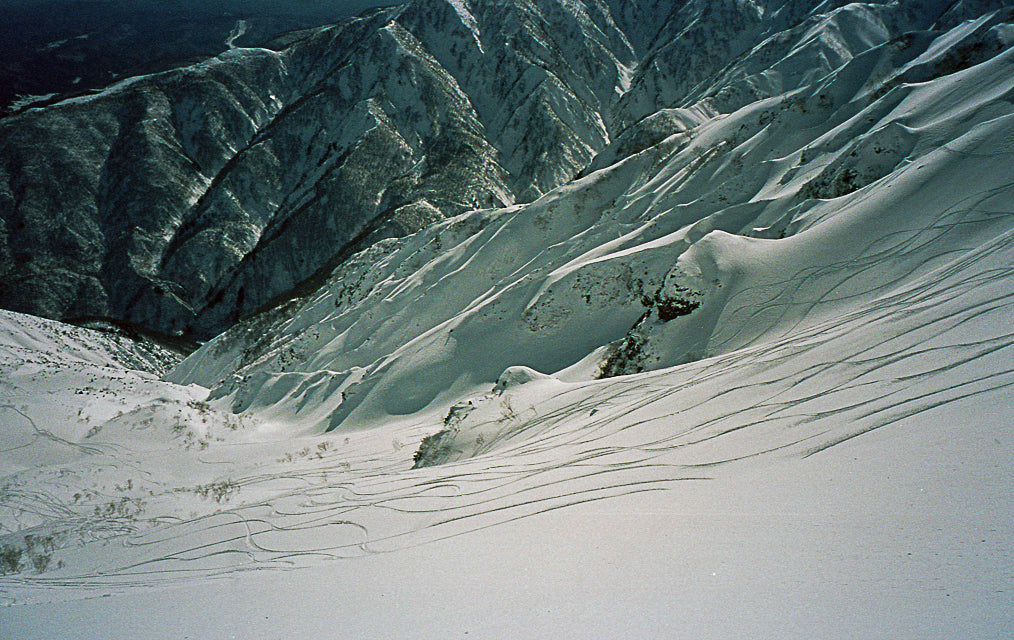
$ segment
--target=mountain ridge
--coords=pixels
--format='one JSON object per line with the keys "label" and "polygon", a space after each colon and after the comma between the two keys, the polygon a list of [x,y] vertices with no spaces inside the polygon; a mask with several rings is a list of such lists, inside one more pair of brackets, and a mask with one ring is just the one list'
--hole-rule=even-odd
{"label": "mountain ridge", "polygon": [[[72,100],[5,120],[5,205],[1,213],[13,238],[7,242],[6,281],[4,304],[48,316],[117,315],[164,330],[209,335],[310,275],[334,254],[323,248],[303,247],[303,263],[278,270],[260,300],[250,301],[251,287],[228,282],[264,278],[235,268],[256,246],[265,229],[295,214],[305,225],[322,225],[328,242],[345,243],[368,221],[389,210],[394,233],[414,230],[440,216],[484,203],[510,203],[514,191],[536,195],[574,175],[606,139],[599,115],[581,105],[582,99],[566,85],[584,82],[544,70],[564,64],[561,51],[539,50],[539,15],[521,9],[516,44],[521,56],[505,51],[495,59],[500,74],[515,78],[523,100],[512,110],[513,121],[491,123],[510,131],[535,117],[543,119],[547,135],[519,144],[504,135],[489,144],[470,102],[492,104],[500,100],[463,95],[457,82],[429,53],[397,20],[412,22],[414,30],[425,36],[433,11],[415,15],[410,4],[399,10],[381,10],[298,41],[284,54],[236,49],[198,66],[121,83],[101,96]],[[35,153],[36,141],[16,137],[33,126],[54,137],[53,125],[95,160],[84,167],[68,162],[61,172],[84,186],[57,198],[77,199],[78,215],[95,220],[62,242],[73,247],[83,233],[89,246],[112,244],[103,258],[77,249],[64,256],[42,238],[21,241],[22,218],[67,217],[68,202],[32,202],[33,184],[50,180],[26,162],[12,164],[10,160]],[[121,110],[121,97],[140,102],[138,116],[120,122],[119,144],[104,140],[112,133],[74,119],[111,120],[107,112]],[[36,245],[32,258],[61,260],[66,278],[55,282],[27,256],[11,256],[10,244]],[[370,138],[386,154],[409,154],[386,172],[369,171],[370,155],[362,145]],[[322,136],[300,131],[300,118],[311,117],[315,128],[326,122],[322,108],[341,117],[335,130]],[[426,97],[399,98],[405,90],[445,96],[443,105],[405,119]],[[460,164],[455,176],[474,174],[474,183],[458,198],[448,197],[461,181],[445,179],[447,161]],[[271,179],[249,197],[245,192],[253,186],[229,177],[251,171]],[[104,189],[91,168],[104,165],[113,167],[114,184]],[[152,164],[150,172],[124,164],[135,152],[129,144],[141,144],[140,160]],[[346,213],[321,209],[328,198],[351,201]],[[384,176],[373,188],[360,183],[356,172]],[[127,218],[127,230],[101,231],[113,221]],[[162,220],[140,222],[153,204]],[[389,70],[392,54],[412,63]],[[336,178],[315,168],[314,163],[335,166]],[[386,139],[365,132],[378,126],[389,131]],[[558,93],[566,113],[546,100]],[[184,92],[199,89],[198,108]],[[474,92],[496,91],[496,86],[479,83]],[[376,82],[380,68],[395,84]],[[156,103],[167,90],[173,97],[167,105]],[[499,154],[510,172],[500,178]],[[224,309],[211,309],[223,296],[229,299]],[[362,59],[353,66],[342,60],[351,55]],[[335,224],[350,227],[350,232],[330,231]],[[287,160],[305,148],[306,159]],[[358,130],[348,128],[358,117],[363,123]],[[297,244],[312,241],[289,233]],[[142,124],[146,114],[158,127]],[[446,34],[429,36],[438,45]],[[436,205],[425,200],[440,192]],[[534,159],[550,152],[549,162]],[[539,61],[546,54],[558,62]]]}

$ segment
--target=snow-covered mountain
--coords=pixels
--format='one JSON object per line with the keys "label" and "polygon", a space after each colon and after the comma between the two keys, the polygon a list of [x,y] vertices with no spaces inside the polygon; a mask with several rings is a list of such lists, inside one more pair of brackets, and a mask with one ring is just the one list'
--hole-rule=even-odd
{"label": "snow-covered mountain", "polygon": [[560,8],[556,2],[479,4],[473,16],[464,3],[415,2],[312,32],[282,51],[237,49],[195,66],[125,81],[96,96],[69,100],[0,121],[0,216],[4,223],[0,268],[4,275],[0,304],[12,309],[55,318],[107,315],[167,330],[209,337],[323,270],[325,275],[352,252],[382,238],[414,232],[434,221],[480,207],[496,207],[534,198],[575,176],[609,140],[605,108],[621,89],[635,56],[607,12]]}
{"label": "snow-covered mountain", "polygon": [[[218,334],[158,379],[174,355],[161,348],[4,311],[2,330],[5,437],[0,505],[0,589],[15,606],[4,635],[43,637],[85,615],[114,638],[136,633],[121,614],[136,607],[173,624],[152,635],[263,636],[341,631],[355,637],[537,636],[542,637],[1004,637],[1014,625],[1011,615],[1014,344],[1014,8],[998,2],[419,0],[316,31],[282,51],[239,50],[197,67],[133,80],[89,99],[65,102],[1,122],[9,209],[7,299],[52,315],[111,314],[169,329]],[[170,605],[148,594],[172,586]]]}

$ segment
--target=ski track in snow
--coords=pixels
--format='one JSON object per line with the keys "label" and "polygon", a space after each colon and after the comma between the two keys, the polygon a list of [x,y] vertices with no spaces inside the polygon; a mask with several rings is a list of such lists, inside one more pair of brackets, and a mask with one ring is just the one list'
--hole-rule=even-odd
{"label": "ski track in snow", "polygon": [[[1010,139],[993,139],[989,151],[959,138],[965,123],[944,108],[925,116],[948,142],[929,152],[906,147],[874,181],[820,201],[811,209],[825,218],[807,219],[814,198],[796,200],[798,220],[770,193],[712,209],[700,201],[739,192],[722,167],[728,113],[636,154],[645,173],[632,178],[613,166],[495,219],[492,213],[469,235],[447,226],[448,246],[429,254],[429,242],[372,284],[322,293],[304,317],[266,337],[289,346],[290,361],[262,346],[221,340],[222,362],[243,363],[241,386],[259,374],[300,379],[298,392],[265,384],[264,397],[204,401],[201,388],[180,386],[126,371],[130,363],[158,360],[87,333],[62,332],[53,325],[0,315],[0,419],[9,425],[0,453],[13,472],[0,478],[0,543],[23,546],[41,566],[0,575],[0,602],[21,604],[89,598],[115,590],[155,588],[255,571],[284,571],[412,549],[582,505],[642,494],[676,498],[723,480],[840,453],[868,433],[898,431],[915,440],[945,410],[975,411],[985,399],[1009,407],[1014,394],[1014,209],[1014,184],[1003,175],[974,181],[993,163],[1009,168]],[[456,317],[472,336],[507,323],[510,305],[523,297],[545,342],[576,308],[566,296],[591,300],[591,289],[564,288],[573,273],[593,280],[617,277],[613,262],[642,253],[672,251],[671,261],[700,249],[701,264],[742,240],[743,253],[713,281],[722,295],[700,294],[716,323],[699,331],[703,346],[691,362],[606,379],[567,383],[547,375],[470,398],[474,411],[452,425],[443,396],[429,405],[407,416],[391,410],[388,421],[333,423],[349,431],[309,433],[292,413],[290,425],[259,421],[257,399],[300,409],[319,400],[321,375],[330,402],[366,379],[364,395],[411,378],[382,377],[402,365],[415,373],[461,363],[448,327]],[[384,326],[377,316],[394,311],[414,323],[401,342],[350,372],[325,364],[312,371],[284,370],[285,363],[328,356],[330,321],[355,350],[404,328]],[[798,192],[839,168],[849,148],[822,131],[828,165],[805,161],[777,175],[776,145],[753,133],[729,148],[767,145],[765,167],[741,183],[781,181]],[[746,237],[759,215],[738,223],[738,207],[774,210],[773,223],[804,228],[778,240]],[[414,469],[412,452],[442,428],[455,436],[447,463]],[[421,320],[406,310],[425,295],[447,294],[472,269],[491,282],[465,282],[470,300],[426,307]],[[943,176],[956,167],[971,186],[938,210],[925,202],[948,194]],[[535,231],[554,237],[552,246],[525,247],[514,235]],[[457,0],[450,3],[481,46],[476,18]],[[241,19],[226,42],[230,49],[249,26]],[[775,117],[765,111],[755,118],[762,133]],[[908,189],[909,199],[886,197],[889,188]],[[1002,134],[1005,116],[983,122]],[[426,360],[438,344],[453,355]],[[636,256],[655,269],[665,258]],[[317,346],[302,341],[313,323]],[[948,436],[961,437],[961,425],[948,425]],[[586,323],[606,316],[586,309]],[[585,233],[594,239],[565,245]]]}
{"label": "ski track in snow", "polygon": [[[8,576],[0,579],[1,588],[26,592],[58,586],[88,589],[114,586],[147,586],[260,568],[293,568],[326,558],[346,558],[396,550],[445,539],[576,504],[648,491],[679,491],[683,483],[705,481],[757,456],[812,456],[855,437],[950,403],[959,403],[986,393],[1014,394],[1014,333],[1007,322],[1014,295],[1004,287],[1014,273],[1008,239],[1005,235],[914,283],[903,284],[861,310],[797,331],[771,343],[757,344],[669,371],[647,373],[576,387],[544,400],[526,403],[524,389],[503,397],[505,436],[484,446],[492,453],[445,466],[408,471],[406,456],[332,449],[315,464],[291,471],[229,472],[239,495],[263,494],[269,497],[172,525],[126,519],[116,522],[79,522],[84,538],[111,539],[105,562],[80,572],[70,551],[66,568],[52,574]],[[943,234],[960,221],[914,232],[891,248],[916,245],[925,234]],[[20,496],[53,515],[61,512],[60,502],[39,494]],[[988,337],[962,339],[962,331],[973,325],[993,328]],[[125,450],[114,457],[120,462],[131,454]],[[215,454],[209,453],[205,463],[215,465]]]}

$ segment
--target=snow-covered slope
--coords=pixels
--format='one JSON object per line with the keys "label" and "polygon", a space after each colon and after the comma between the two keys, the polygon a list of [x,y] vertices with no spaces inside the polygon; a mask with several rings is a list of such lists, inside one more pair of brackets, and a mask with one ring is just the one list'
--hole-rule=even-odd
{"label": "snow-covered slope", "polygon": [[[672,120],[674,134],[523,207],[466,213],[401,241],[387,241],[352,259],[322,289],[286,310],[241,325],[214,340],[173,374],[177,380],[218,387],[212,397],[229,397],[236,407],[246,407],[262,383],[300,388],[323,369],[335,373],[326,383],[345,393],[327,395],[334,411],[305,426],[321,431],[421,410],[446,391],[493,383],[505,368],[519,364],[545,372],[562,371],[600,349],[603,371],[611,375],[665,367],[725,354],[867,308],[947,263],[941,256],[968,253],[1001,236],[1010,224],[1002,212],[1008,173],[997,168],[1007,160],[1010,113],[999,99],[1013,90],[1007,50],[979,65],[949,73],[940,68],[949,51],[1001,39],[1005,29],[993,17],[940,33],[914,33],[904,42],[876,46],[813,85],[712,118]],[[583,364],[585,379],[599,373]],[[885,77],[876,71],[889,65],[894,71]]]}
{"label": "snow-covered slope", "polygon": [[[3,590],[14,606],[9,633],[40,638],[79,616],[105,621],[103,633],[129,638],[131,623],[115,616],[140,606],[161,623],[155,637],[201,632],[212,637],[342,633],[373,637],[521,636],[596,637],[1005,637],[1011,628],[1011,496],[1014,304],[1014,11],[986,3],[637,3],[470,2],[416,3],[399,10],[397,24],[421,43],[455,20],[453,48],[424,47],[455,78],[489,78],[459,71],[482,61],[491,24],[519,24],[532,37],[589,43],[606,75],[560,81],[584,104],[612,104],[597,155],[573,164],[582,173],[529,203],[463,208],[412,234],[375,241],[304,290],[212,339],[117,415],[64,438],[77,447],[50,466],[22,465],[4,480]],[[230,615],[171,609],[148,592],[171,587],[179,603],[213,602]],[[676,63],[691,51],[707,52],[715,66],[697,78]],[[33,390],[69,402],[68,383],[41,381]],[[475,119],[485,122],[501,113],[495,104],[473,100]],[[543,32],[518,17],[527,6],[554,28]],[[109,370],[89,384],[116,389],[123,370]],[[7,342],[22,344],[32,329],[9,323]],[[726,22],[739,26],[709,42],[699,36]],[[644,60],[630,77],[623,50]],[[29,405],[18,414],[39,422]]]}
{"label": "snow-covered slope", "polygon": [[[1,433],[3,455],[0,459],[0,471],[5,477],[5,486],[10,488],[13,472],[64,463],[79,458],[83,452],[91,452],[92,448],[81,443],[92,431],[115,416],[152,400],[157,390],[167,386],[157,378],[179,362],[180,356],[149,341],[136,341],[119,334],[85,329],[11,312],[1,312],[0,317],[0,412],[4,427]],[[6,493],[3,507],[6,516],[18,511],[9,501],[14,499],[12,493]],[[4,522],[4,531],[11,531],[11,524]],[[17,516],[15,522],[25,522]]]}

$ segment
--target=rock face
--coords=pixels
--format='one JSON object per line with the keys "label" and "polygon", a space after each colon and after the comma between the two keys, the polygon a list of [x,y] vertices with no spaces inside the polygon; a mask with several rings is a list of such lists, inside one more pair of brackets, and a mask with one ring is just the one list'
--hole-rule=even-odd
{"label": "rock face", "polygon": [[535,198],[577,174],[610,139],[603,115],[624,81],[635,54],[603,5],[565,9],[559,2],[468,3],[431,0],[377,11],[332,27],[314,30],[284,50],[236,49],[194,66],[124,81],[95,96],[73,99],[0,121],[0,274],[0,304],[8,308],[54,318],[107,314],[164,330],[209,336],[377,239],[413,232],[448,215]]}

